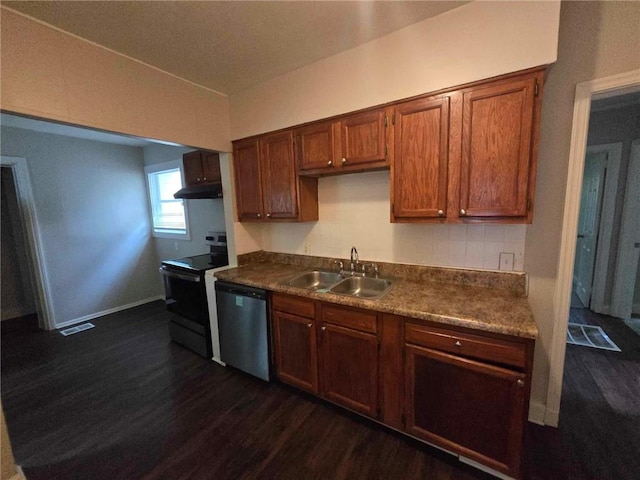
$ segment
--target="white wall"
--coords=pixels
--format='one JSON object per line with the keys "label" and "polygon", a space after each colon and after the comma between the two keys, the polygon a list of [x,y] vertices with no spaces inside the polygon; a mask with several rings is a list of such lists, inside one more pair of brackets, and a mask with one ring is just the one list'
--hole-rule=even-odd
{"label": "white wall", "polygon": [[[525,269],[529,274],[529,302],[532,307],[539,331],[536,347],[532,393],[533,401],[541,405],[546,404],[546,393],[549,380],[549,356],[554,324],[554,306],[552,301],[556,287],[558,263],[569,155],[575,87],[577,83],[629,71],[640,68],[640,36],[637,29],[640,24],[640,2],[563,2],[561,11],[558,61],[550,68],[546,82],[543,100],[534,220],[532,225],[527,228]],[[553,417],[558,412],[546,412]]]}
{"label": "white wall", "polygon": [[228,97],[176,77],[36,21],[3,7],[1,13],[0,44],[2,59],[0,100],[3,110],[17,113],[149,138],[222,151],[230,151],[229,116]]}
{"label": "white wall", "polygon": [[142,149],[42,133],[2,126],[2,155],[26,158],[34,196],[36,214],[42,239],[43,254],[52,296],[52,307],[56,324],[60,324],[162,295],[159,282],[152,280],[158,277],[158,261],[150,232],[150,220],[143,167]]}
{"label": "white wall", "polygon": [[[160,261],[201,254],[209,252],[209,248],[205,243],[205,237],[208,231],[226,231],[224,212],[223,199],[192,199],[186,200],[190,227],[191,240],[178,240],[158,238],[154,239],[157,254]],[[143,152],[144,164],[149,165],[176,160],[182,161],[182,154],[195,149],[187,147],[177,147],[157,144],[144,147]]]}
{"label": "white wall", "polygon": [[299,224],[272,224],[262,245],[265,250],[341,258],[348,258],[352,246],[356,246],[362,259],[389,262],[492,269],[499,269],[499,252],[509,252],[515,254],[514,269],[522,271],[526,225],[449,225],[391,224],[389,220],[389,171],[328,177],[319,179],[319,222]]}

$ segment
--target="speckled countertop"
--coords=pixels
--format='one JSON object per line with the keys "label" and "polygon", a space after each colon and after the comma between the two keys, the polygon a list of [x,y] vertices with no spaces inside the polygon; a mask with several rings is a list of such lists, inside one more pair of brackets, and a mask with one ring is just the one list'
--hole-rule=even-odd
{"label": "speckled countertop", "polygon": [[525,338],[536,338],[538,333],[529,304],[523,295],[511,291],[483,286],[453,284],[430,281],[412,280],[393,278],[393,288],[379,300],[369,300],[328,293],[319,293],[286,285],[287,281],[298,274],[311,270],[309,266],[263,260],[259,262],[251,263],[235,268],[218,271],[214,274],[218,279],[273,291],[291,294],[338,304],[363,308],[441,323]]}

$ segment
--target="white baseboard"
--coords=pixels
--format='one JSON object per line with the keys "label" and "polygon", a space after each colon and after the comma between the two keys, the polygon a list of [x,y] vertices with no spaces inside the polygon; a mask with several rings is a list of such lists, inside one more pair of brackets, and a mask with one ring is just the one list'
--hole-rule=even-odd
{"label": "white baseboard", "polygon": [[538,402],[532,401],[531,403],[530,401],[528,420],[533,423],[544,426],[545,424],[546,406],[543,404]]}
{"label": "white baseboard", "polygon": [[98,312],[74,319],[70,320],[64,322],[56,323],[55,328],[60,329],[107,315],[148,303],[153,301],[160,300],[164,300],[165,297],[159,295],[138,301],[125,305]]}

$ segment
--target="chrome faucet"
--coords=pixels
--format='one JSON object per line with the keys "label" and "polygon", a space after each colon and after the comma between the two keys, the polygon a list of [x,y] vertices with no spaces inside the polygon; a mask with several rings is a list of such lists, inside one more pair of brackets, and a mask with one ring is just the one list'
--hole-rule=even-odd
{"label": "chrome faucet", "polygon": [[359,259],[358,252],[355,246],[353,246],[351,250],[350,257],[350,266],[351,274],[353,275],[359,262]]}

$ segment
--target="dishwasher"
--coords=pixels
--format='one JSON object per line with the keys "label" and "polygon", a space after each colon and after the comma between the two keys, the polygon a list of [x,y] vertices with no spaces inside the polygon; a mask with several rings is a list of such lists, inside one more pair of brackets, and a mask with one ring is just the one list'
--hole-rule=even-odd
{"label": "dishwasher", "polygon": [[220,344],[220,353],[222,362],[266,381],[271,380],[269,337],[268,318],[268,295],[267,291],[251,287],[225,282],[218,280],[215,284],[216,301]]}

